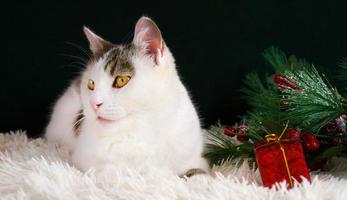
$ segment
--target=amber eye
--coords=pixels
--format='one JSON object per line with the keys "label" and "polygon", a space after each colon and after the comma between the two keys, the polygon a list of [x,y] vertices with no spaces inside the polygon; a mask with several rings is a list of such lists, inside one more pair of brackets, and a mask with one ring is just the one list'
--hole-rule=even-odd
{"label": "amber eye", "polygon": [[116,88],[121,88],[126,85],[129,81],[131,77],[129,76],[117,76],[113,84],[113,87]]}
{"label": "amber eye", "polygon": [[93,80],[89,79],[88,84],[87,86],[89,90],[93,91],[95,88],[95,84]]}

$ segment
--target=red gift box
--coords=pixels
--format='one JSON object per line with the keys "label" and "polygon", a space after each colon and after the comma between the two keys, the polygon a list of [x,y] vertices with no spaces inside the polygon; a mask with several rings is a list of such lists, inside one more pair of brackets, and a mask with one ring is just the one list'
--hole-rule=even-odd
{"label": "red gift box", "polygon": [[264,186],[271,188],[275,183],[279,182],[286,181],[289,188],[293,187],[294,183],[294,179],[300,183],[303,177],[310,181],[310,176],[304,156],[301,144],[299,140],[287,139],[282,139],[276,135],[273,134],[266,137],[266,140],[262,141],[260,145],[255,148],[256,158],[261,176]]}

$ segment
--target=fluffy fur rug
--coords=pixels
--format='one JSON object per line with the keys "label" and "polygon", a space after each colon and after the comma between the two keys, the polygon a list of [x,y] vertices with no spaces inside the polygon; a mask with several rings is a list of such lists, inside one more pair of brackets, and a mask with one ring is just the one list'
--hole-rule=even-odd
{"label": "fluffy fur rug", "polygon": [[19,131],[6,134],[0,134],[0,199],[127,199],[149,199],[195,199],[199,200],[228,199],[331,199],[347,199],[347,180],[327,174],[312,175],[312,183],[305,182],[288,191],[282,183],[279,190],[265,188],[261,186],[259,174],[243,163],[240,168],[230,163],[213,169],[215,176],[205,175],[197,175],[187,179],[182,179],[168,172],[150,168],[146,172],[129,167],[128,171],[119,171],[110,169],[104,176],[96,176],[94,171],[83,173],[72,166],[68,159],[68,154],[64,149],[50,146],[42,139],[31,140],[26,137],[25,132]]}

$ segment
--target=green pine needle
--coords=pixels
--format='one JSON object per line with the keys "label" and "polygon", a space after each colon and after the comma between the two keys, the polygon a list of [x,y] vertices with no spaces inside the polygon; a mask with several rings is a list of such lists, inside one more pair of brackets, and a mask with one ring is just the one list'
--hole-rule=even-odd
{"label": "green pine needle", "polygon": [[241,97],[247,101],[249,105],[253,107],[253,110],[261,111],[265,111],[269,113],[275,113],[276,116],[279,109],[278,102],[279,104],[279,98],[278,96],[273,90],[266,88],[260,79],[258,74],[254,73],[249,73],[251,74],[246,75],[245,82],[245,86],[241,88],[241,93],[243,93],[243,97]]}
{"label": "green pine needle", "polygon": [[297,59],[294,55],[290,56],[287,58],[286,54],[278,48],[273,46],[263,51],[265,52],[263,54],[264,59],[268,62],[273,69],[275,73],[281,73],[286,70],[298,70],[303,69],[308,66],[309,66],[309,64],[306,60],[302,59]]}
{"label": "green pine needle", "polygon": [[[283,124],[288,121],[289,127],[302,129],[316,133],[319,139],[330,141],[332,136],[319,132],[320,128],[341,115],[346,113],[347,101],[338,91],[335,87],[330,84],[323,73],[319,73],[315,67],[303,59],[298,59],[294,56],[287,57],[285,53],[274,47],[264,50],[263,56],[270,65],[276,74],[282,76],[292,83],[297,85],[299,89],[285,89],[282,92],[274,82],[273,75],[265,77],[263,82],[257,73],[251,73],[246,76],[244,86],[241,90],[243,97],[252,108],[244,118],[249,129],[246,134],[251,138],[246,142],[238,142],[228,136],[224,135],[224,127],[219,125],[211,127],[208,131],[208,141],[204,155],[209,160],[211,164],[220,164],[224,161],[231,160],[238,160],[246,158],[254,158],[254,142],[263,139],[264,136],[270,133],[280,133],[283,129]],[[306,160],[315,162],[335,156],[345,156],[345,152],[347,148],[344,144],[333,146],[326,146],[322,145],[320,152],[307,154]],[[338,76],[342,81],[347,81],[347,58],[345,58],[339,64],[341,70]]]}
{"label": "green pine needle", "polygon": [[268,132],[274,132],[278,130],[277,126],[278,127],[282,127],[284,120],[282,116],[281,105],[278,89],[274,87],[269,83],[265,86],[263,82],[260,79],[258,74],[254,73],[249,73],[251,74],[246,75],[245,82],[245,86],[241,90],[243,97],[248,103],[252,108],[252,109],[245,118],[246,118],[248,126],[250,127],[249,134],[255,141],[263,139],[262,135],[263,136]]}
{"label": "green pine needle", "polygon": [[324,75],[320,75],[314,66],[301,70],[285,71],[284,75],[299,87],[300,91],[289,89],[285,90],[284,92],[287,98],[286,102],[289,108],[286,113],[286,120],[289,120],[293,124],[302,128],[316,132],[323,126],[330,121],[341,115],[344,111],[344,100],[335,87],[331,86],[326,80]]}
{"label": "green pine needle", "polygon": [[287,58],[286,54],[278,49],[278,48],[272,46],[264,51],[263,56],[265,59],[276,72],[279,71],[281,71],[290,65]]}
{"label": "green pine needle", "polygon": [[211,165],[216,165],[220,164],[224,161],[229,160],[239,159],[246,158],[254,157],[253,148],[253,144],[250,142],[245,142],[238,144],[233,140],[229,137],[224,135],[224,128],[219,125],[215,126],[211,126],[208,131],[207,138],[208,141],[205,150],[204,157],[208,159]]}

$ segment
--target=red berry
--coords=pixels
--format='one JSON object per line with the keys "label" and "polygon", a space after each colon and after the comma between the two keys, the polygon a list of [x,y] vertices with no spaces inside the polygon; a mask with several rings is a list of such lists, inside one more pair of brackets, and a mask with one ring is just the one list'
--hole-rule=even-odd
{"label": "red berry", "polygon": [[292,82],[287,78],[279,74],[275,74],[274,79],[273,77],[274,82],[278,85],[281,90],[288,89],[300,90],[300,89],[296,84]]}
{"label": "red berry", "polygon": [[303,136],[303,140],[306,141],[313,140],[317,140],[316,136],[314,136],[316,135],[311,132],[306,132]]}
{"label": "red berry", "polygon": [[240,134],[241,134],[245,133],[248,129],[249,128],[245,125],[240,125],[239,128],[238,126],[236,131]]}
{"label": "red berry", "polygon": [[291,129],[287,129],[285,134],[286,136],[286,138],[291,139],[300,139],[300,135],[301,135],[300,131],[296,129],[290,128]]}
{"label": "red berry", "polygon": [[230,126],[229,126],[225,128],[224,133],[226,135],[231,137],[235,136],[235,128]]}
{"label": "red berry", "polygon": [[305,134],[304,137],[302,144],[305,150],[307,150],[309,152],[314,152],[319,150],[320,148],[320,144],[316,137],[312,132],[309,132]]}
{"label": "red berry", "polygon": [[249,139],[250,138],[246,135],[237,135],[237,140],[239,140],[241,142],[248,141]]}

